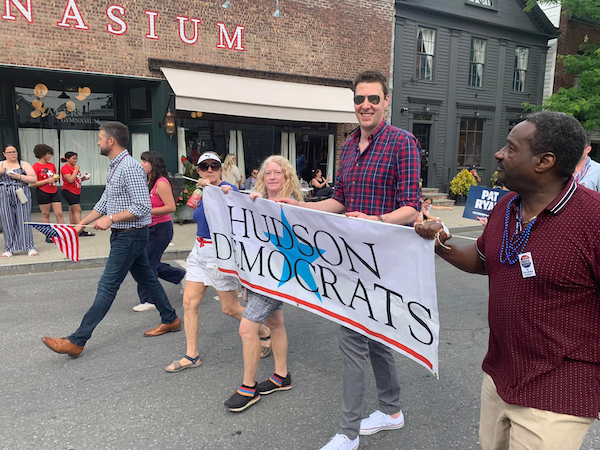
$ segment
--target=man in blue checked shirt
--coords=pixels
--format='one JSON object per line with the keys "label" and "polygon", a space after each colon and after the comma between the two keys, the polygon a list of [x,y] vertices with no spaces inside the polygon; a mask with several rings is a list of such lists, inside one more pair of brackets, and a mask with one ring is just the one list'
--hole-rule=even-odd
{"label": "man in blue checked shirt", "polygon": [[156,336],[169,332],[180,330],[181,323],[170,303],[163,288],[156,275],[151,269],[145,249],[149,234],[148,227],[151,221],[151,205],[147,183],[147,177],[140,164],[132,158],[126,149],[129,139],[129,128],[120,122],[108,122],[100,128],[98,144],[102,155],[107,156],[110,160],[105,189],[94,210],[81,221],[80,225],[94,224],[92,228],[102,230],[111,229],[111,248],[104,272],[99,282],[95,301],[85,315],[79,328],[67,338],[58,338],[42,337],[43,343],[53,351],[75,357],[79,356],[95,328],[108,312],[125,277],[129,271],[138,283],[145,286],[160,314],[162,323],[157,327],[145,332],[144,336]]}
{"label": "man in blue checked shirt", "polygon": [[[383,116],[389,104],[389,92],[386,78],[381,73],[374,71],[364,71],[357,76],[353,84],[355,113],[360,126],[345,142],[342,150],[333,198],[314,203],[299,203],[303,207],[336,213],[346,213],[347,216],[394,224],[410,224],[417,218],[421,208],[419,179],[420,167],[420,144],[412,134],[387,124]],[[354,331],[342,326],[340,330],[340,348],[344,356],[343,395],[342,412],[337,434],[322,450],[355,450],[359,444],[359,435],[370,435],[380,431],[403,428],[404,422],[400,399],[400,385],[393,350]],[[364,419],[365,372],[370,358],[378,391],[379,409]],[[280,198],[281,202],[298,205],[294,200]]]}

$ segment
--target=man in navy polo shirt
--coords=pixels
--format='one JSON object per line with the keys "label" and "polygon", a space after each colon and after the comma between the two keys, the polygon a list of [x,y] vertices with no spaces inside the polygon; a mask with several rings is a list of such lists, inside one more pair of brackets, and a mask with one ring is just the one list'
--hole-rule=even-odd
{"label": "man in navy polo shirt", "polygon": [[484,377],[481,398],[480,443],[484,450],[517,449],[572,450],[579,449],[590,427],[600,410],[600,297],[598,293],[600,282],[600,194],[578,185],[572,175],[581,156],[586,137],[583,127],[572,117],[562,113],[544,111],[530,115],[509,133],[506,145],[494,155],[498,161],[498,180],[514,192],[504,196],[491,212],[487,226],[475,245],[466,247],[440,246],[448,237],[437,222],[417,225],[416,232],[431,240],[439,233],[436,253],[450,263],[466,272],[489,275],[489,348],[483,363]]}

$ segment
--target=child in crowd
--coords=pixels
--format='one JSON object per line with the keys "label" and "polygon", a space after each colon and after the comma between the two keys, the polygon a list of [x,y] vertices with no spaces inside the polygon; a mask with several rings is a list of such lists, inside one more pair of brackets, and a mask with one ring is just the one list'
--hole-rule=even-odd
{"label": "child in crowd", "polygon": [[424,222],[428,220],[436,220],[441,221],[441,219],[430,214],[431,209],[446,210],[453,210],[453,207],[437,206],[433,206],[433,197],[426,197],[423,199],[422,210],[414,224]]}

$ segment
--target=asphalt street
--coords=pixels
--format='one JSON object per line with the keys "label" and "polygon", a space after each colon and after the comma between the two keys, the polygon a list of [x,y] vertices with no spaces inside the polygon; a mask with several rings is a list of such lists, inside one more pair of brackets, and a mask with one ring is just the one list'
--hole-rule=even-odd
{"label": "asphalt street", "polygon": [[[173,374],[163,369],[185,353],[184,331],[151,338],[144,337],[142,332],[159,324],[157,311],[138,313],[131,310],[138,300],[134,280],[128,276],[105,320],[100,324],[78,360],[53,353],[41,343],[41,336],[66,336],[77,328],[94,295],[101,269],[85,269],[0,277],[0,449],[9,449],[243,449],[320,449],[335,433],[340,411],[342,361],[338,347],[338,325],[289,305],[284,306],[289,342],[289,363],[294,389],[262,397],[261,401],[240,415],[228,412],[222,404],[238,387],[242,377],[242,356],[236,321],[223,315],[211,289],[200,306],[201,323],[200,344],[202,367]],[[360,438],[360,449],[478,449],[479,398],[482,375],[480,366],[487,347],[487,277],[464,274],[436,257],[436,278],[441,325],[439,350],[440,376],[439,382],[422,367],[404,357],[396,357],[403,386],[403,410],[406,417],[405,428]],[[581,449],[600,449],[600,427],[596,422]],[[164,283],[168,295],[181,317],[183,313],[179,286]],[[366,398],[367,415],[378,407],[372,374]],[[257,381],[268,378],[273,368],[272,357],[262,361]],[[467,245],[472,241],[454,239]]]}

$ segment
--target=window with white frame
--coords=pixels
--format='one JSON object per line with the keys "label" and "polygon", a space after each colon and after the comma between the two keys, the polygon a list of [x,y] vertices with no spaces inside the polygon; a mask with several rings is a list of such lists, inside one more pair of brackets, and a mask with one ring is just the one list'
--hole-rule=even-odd
{"label": "window with white frame", "polygon": [[492,0],[468,0],[469,3],[472,3],[480,5],[487,6],[491,7],[494,6]]}
{"label": "window with white frame", "polygon": [[483,78],[486,53],[486,41],[482,39],[472,38],[471,41],[470,60],[469,77],[469,86],[476,87],[483,87]]}
{"label": "window with white frame", "polygon": [[418,27],[417,40],[416,72],[416,78],[424,80],[433,80],[433,62],[435,51],[435,44],[436,30],[422,27]]}
{"label": "window with white frame", "polygon": [[480,166],[482,154],[484,129],[485,120],[473,118],[462,118],[460,125],[458,157],[458,167],[474,165]]}
{"label": "window with white frame", "polygon": [[515,51],[515,62],[513,78],[513,91],[521,92],[525,92],[525,87],[526,75],[528,67],[528,59],[529,49],[522,47],[517,47]]}

